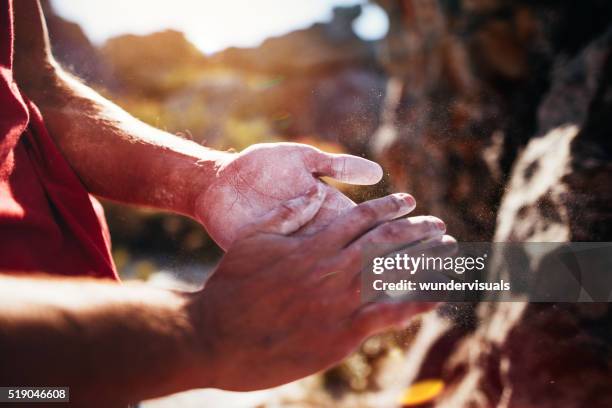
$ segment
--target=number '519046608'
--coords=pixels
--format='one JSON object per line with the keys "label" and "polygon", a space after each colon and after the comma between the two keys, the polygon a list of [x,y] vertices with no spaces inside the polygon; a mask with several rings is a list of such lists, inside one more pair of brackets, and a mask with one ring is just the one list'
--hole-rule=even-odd
{"label": "number '519046608'", "polygon": [[0,402],[69,402],[69,387],[0,387]]}

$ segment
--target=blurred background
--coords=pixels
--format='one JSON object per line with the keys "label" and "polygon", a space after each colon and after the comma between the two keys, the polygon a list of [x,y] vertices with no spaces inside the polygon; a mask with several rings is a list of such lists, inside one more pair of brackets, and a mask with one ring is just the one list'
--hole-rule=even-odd
{"label": "blurred background", "polygon": [[[449,232],[461,241],[612,241],[612,58],[612,3],[606,0],[574,1],[446,0],[322,0],[131,1],[57,0],[43,2],[54,54],[63,66],[133,115],[154,126],[214,148],[240,150],[253,143],[277,141],[306,142],[331,152],[348,152],[378,161],[385,169],[385,179],[378,187],[342,190],[357,201],[405,190],[417,197],[417,212],[435,214],[447,222]],[[275,390],[244,394],[199,390],[145,403],[145,407],[320,407],[385,407],[399,405],[414,407],[611,407],[612,317],[607,305],[530,305],[517,303],[444,306],[439,312],[420,317],[410,329],[373,338],[343,363],[327,372]],[[113,255],[123,279],[140,279],[164,287],[195,288],[222,254],[198,224],[178,216],[104,202],[114,244]]]}

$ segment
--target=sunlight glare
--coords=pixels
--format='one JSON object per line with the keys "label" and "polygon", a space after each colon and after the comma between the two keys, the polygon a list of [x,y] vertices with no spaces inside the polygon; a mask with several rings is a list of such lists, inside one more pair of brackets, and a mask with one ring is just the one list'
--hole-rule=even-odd
{"label": "sunlight glare", "polygon": [[205,53],[209,54],[231,46],[248,47],[256,46],[267,37],[281,35],[289,31],[306,27],[317,21],[330,21],[333,6],[362,4],[364,0],[310,0],[306,1],[292,0],[235,0],[227,1],[177,0],[170,1],[154,0],[53,0],[52,4],[60,16],[79,23],[92,42],[100,44],[111,37],[127,33],[145,34],[170,28],[184,32],[189,40]]}

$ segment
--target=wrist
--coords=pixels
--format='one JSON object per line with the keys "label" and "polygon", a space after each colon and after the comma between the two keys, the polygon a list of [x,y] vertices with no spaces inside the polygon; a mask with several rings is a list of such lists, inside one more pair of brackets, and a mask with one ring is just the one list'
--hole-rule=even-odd
{"label": "wrist", "polygon": [[190,192],[185,196],[189,197],[189,212],[186,214],[201,223],[203,222],[203,214],[207,209],[205,203],[209,201],[212,190],[211,188],[222,176],[223,170],[238,157],[238,153],[225,151],[208,150],[210,153],[205,155],[203,159],[198,160],[192,168],[192,173],[190,177],[191,182],[189,188]]}
{"label": "wrist", "polygon": [[205,300],[202,295],[202,291],[195,293],[188,293],[184,294],[186,300],[183,312],[186,317],[190,327],[187,347],[190,357],[190,364],[187,371],[191,373],[190,376],[193,381],[192,388],[219,388],[218,379],[223,365],[218,363],[218,355],[216,341],[219,333],[215,333],[210,316],[211,311],[204,304]]}
{"label": "wrist", "polygon": [[200,221],[197,210],[199,202],[206,196],[210,186],[214,184],[218,177],[219,170],[233,159],[235,153],[226,152],[209,149],[188,141],[195,146],[189,154],[180,154],[180,158],[172,165],[168,173],[166,182],[160,183],[158,192],[160,201],[164,200],[169,202],[169,209]]}

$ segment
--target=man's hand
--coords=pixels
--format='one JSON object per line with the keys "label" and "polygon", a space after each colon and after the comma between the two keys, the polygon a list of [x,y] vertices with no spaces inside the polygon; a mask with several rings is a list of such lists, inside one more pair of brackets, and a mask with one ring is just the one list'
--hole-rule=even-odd
{"label": "man's hand", "polygon": [[[228,247],[241,227],[288,199],[302,194],[318,182],[316,176],[326,175],[351,184],[375,184],[382,176],[382,169],[375,163],[350,155],[331,155],[305,145],[285,143],[255,145],[238,154],[215,151],[144,124],[63,71],[53,59],[41,9],[35,0],[15,2],[16,24],[14,70],[19,86],[43,113],[48,130],[61,151],[90,193],[117,201],[169,210],[196,218],[206,226],[214,239],[224,248]],[[309,232],[326,224],[337,215],[356,204],[329,186],[327,200],[316,219],[308,228]]]}
{"label": "man's hand", "polygon": [[326,198],[315,218],[301,232],[312,233],[327,225],[340,214],[355,206],[354,202],[337,190],[324,184],[318,180],[317,176],[328,176],[345,183],[364,185],[377,183],[382,177],[382,169],[378,164],[356,156],[326,153],[307,145],[292,143],[270,143],[253,145],[237,155],[229,156],[226,162],[220,166],[215,181],[211,183],[210,187],[197,198],[195,208],[195,217],[203,223],[212,237],[222,248],[227,249],[235,239],[239,238],[240,229],[287,200],[300,195],[318,184],[326,193]]}
{"label": "man's hand", "polygon": [[360,294],[360,270],[366,254],[373,257],[402,249],[410,254],[416,246],[405,247],[417,241],[438,243],[437,255],[454,250],[454,240],[444,235],[444,223],[433,217],[401,218],[415,207],[414,199],[406,194],[397,194],[364,203],[346,211],[317,233],[298,235],[294,233],[314,217],[326,198],[324,188],[314,188],[309,195],[290,200],[243,229],[202,291],[191,295],[159,290],[140,284],[116,284],[88,279],[0,277],[0,383],[9,385],[70,386],[73,406],[110,407],[193,388],[212,387],[234,390],[253,390],[286,383],[333,365],[353,350],[368,336],[402,324],[416,313],[429,309],[433,305],[418,303],[363,303]]}
{"label": "man's hand", "polygon": [[[346,211],[320,231],[309,235],[292,234],[310,221],[327,198],[321,185],[316,184],[309,194],[285,203],[237,233],[241,237],[231,246],[213,275],[191,305],[191,314],[200,328],[203,348],[202,361],[216,373],[212,387],[241,391],[267,388],[292,381],[326,368],[338,362],[357,347],[368,336],[403,324],[415,314],[430,309],[434,305],[421,303],[379,303],[363,304],[360,295],[360,275],[366,248],[370,249],[368,256],[380,256],[423,240],[437,241],[437,254],[451,253],[456,242],[445,234],[444,223],[435,217],[416,217],[409,219],[396,219],[409,213],[415,206],[414,198],[406,194],[396,194],[361,204]],[[372,242],[385,253],[372,253]]]}

